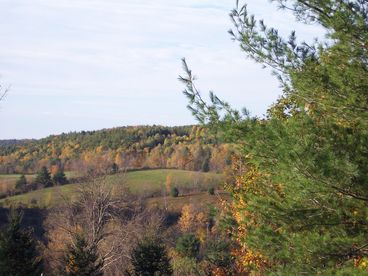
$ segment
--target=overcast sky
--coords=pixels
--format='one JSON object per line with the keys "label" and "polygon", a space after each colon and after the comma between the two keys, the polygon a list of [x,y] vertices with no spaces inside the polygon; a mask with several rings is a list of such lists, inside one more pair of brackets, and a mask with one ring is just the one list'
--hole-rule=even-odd
{"label": "overcast sky", "polygon": [[[177,79],[182,72],[180,59],[185,56],[191,68],[198,77],[198,86],[204,94],[211,90],[238,108],[247,107],[253,115],[263,115],[267,108],[280,94],[277,82],[267,70],[247,59],[236,43],[232,42],[227,32],[232,26],[228,14],[235,5],[235,0],[64,0],[0,0],[0,83],[11,86],[10,93],[0,105],[0,139],[19,138],[37,138],[64,132],[97,129],[128,125],[157,124],[166,125],[180,125],[196,123],[186,108],[186,99],[182,94],[183,86]],[[321,31],[315,26],[304,26],[296,24],[291,14],[281,12],[266,0],[248,0],[249,10],[257,16],[265,19],[266,24],[276,26],[285,34],[295,29],[302,38],[310,39]]]}

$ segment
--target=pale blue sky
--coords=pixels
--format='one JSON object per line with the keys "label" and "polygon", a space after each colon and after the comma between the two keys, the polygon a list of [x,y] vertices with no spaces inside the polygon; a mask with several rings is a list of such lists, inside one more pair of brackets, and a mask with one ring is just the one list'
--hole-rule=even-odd
{"label": "pale blue sky", "polygon": [[[154,0],[0,0],[0,83],[12,85],[11,91],[0,106],[0,139],[15,138],[38,138],[63,132],[98,129],[127,125],[156,124],[169,125],[180,125],[196,123],[186,108],[186,99],[182,94],[183,86],[176,79],[182,73],[180,59],[185,56],[190,66],[199,78],[198,85],[204,94],[211,90],[238,108],[245,106],[255,115],[262,115],[280,93],[277,82],[268,71],[246,59],[236,43],[232,42],[227,32],[232,27],[228,14],[235,5],[235,0]],[[315,26],[304,26],[296,24],[291,15],[279,11],[266,0],[248,0],[249,10],[264,19],[268,25],[275,25],[285,34],[294,29],[304,38],[310,39],[321,31]]]}

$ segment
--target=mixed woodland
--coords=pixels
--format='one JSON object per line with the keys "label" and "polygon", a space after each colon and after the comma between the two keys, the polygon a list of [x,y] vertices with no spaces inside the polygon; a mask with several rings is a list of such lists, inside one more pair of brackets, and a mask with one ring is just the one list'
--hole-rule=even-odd
{"label": "mixed woodland", "polygon": [[[65,199],[62,204],[34,208],[42,219],[41,232],[34,232],[21,221],[29,221],[29,208],[6,205],[7,219],[0,233],[0,272],[5,275],[93,275],[368,275],[368,20],[368,1],[361,0],[272,0],[283,12],[291,13],[299,23],[319,25],[325,32],[325,38],[302,43],[293,31],[286,37],[250,13],[246,5],[238,1],[230,16],[234,27],[228,33],[248,58],[272,70],[282,89],[282,94],[263,117],[254,117],[246,110],[237,110],[210,91],[208,99],[197,90],[197,81],[187,61],[182,59],[183,73],[179,78],[185,88],[189,109],[200,125],[187,127],[130,127],[92,132],[70,133],[34,141],[2,141],[0,169],[5,173],[37,173],[35,182],[69,170],[78,170],[86,176],[81,182],[53,187],[41,187],[43,192],[74,186],[73,197]],[[223,175],[222,184],[209,183],[207,190],[196,188],[204,179],[196,178],[194,189],[185,191],[168,174],[160,187],[161,194],[140,195],[128,188],[126,175],[130,169],[154,169],[165,168],[192,170],[205,175]],[[116,183],[112,185],[109,174],[114,174]]]}
{"label": "mixed woodland", "polygon": [[115,164],[121,169],[164,168],[172,168],[206,172],[211,171],[221,172],[230,164],[231,156],[234,150],[231,145],[222,143],[202,127],[198,126],[168,127],[158,126],[138,126],[134,127],[124,127],[94,131],[85,131],[51,136],[38,140],[0,140],[0,173],[8,174],[13,173],[31,174],[35,173],[45,166],[51,169],[51,173],[61,170],[69,171],[73,170],[86,171],[90,170],[105,173],[112,169]]}

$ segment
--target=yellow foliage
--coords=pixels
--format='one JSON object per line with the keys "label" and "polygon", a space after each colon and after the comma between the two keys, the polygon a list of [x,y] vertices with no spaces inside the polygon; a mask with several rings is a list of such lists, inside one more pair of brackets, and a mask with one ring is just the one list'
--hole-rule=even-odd
{"label": "yellow foliage", "polygon": [[96,153],[98,153],[98,154],[103,152],[104,151],[104,147],[102,146],[98,146],[96,149]]}
{"label": "yellow foliage", "polygon": [[368,258],[366,257],[360,257],[356,259],[355,258],[354,263],[355,267],[357,267],[361,269],[366,270],[368,273]]}
{"label": "yellow foliage", "polygon": [[261,254],[261,253],[248,250],[243,247],[243,248],[233,251],[232,253],[236,258],[236,262],[237,266],[241,272],[252,273],[253,276],[255,272],[255,271],[260,272],[264,271],[265,268],[268,267],[268,263],[266,257]]}
{"label": "yellow foliage", "polygon": [[[232,179],[233,183],[225,186],[233,195],[234,200],[224,208],[229,211],[237,223],[238,226],[234,229],[232,233],[239,247],[231,253],[235,258],[237,267],[240,273],[244,273],[254,275],[261,275],[264,270],[270,266],[267,257],[260,252],[255,252],[250,249],[246,242],[247,230],[249,226],[256,226],[256,219],[255,214],[252,214],[247,211],[247,204],[245,195],[252,194],[263,195],[258,187],[260,179],[268,176],[263,175],[254,167],[245,167],[241,160],[234,160],[232,169],[233,177]],[[282,184],[273,185],[275,191],[280,195],[282,195]]]}
{"label": "yellow foliage", "polygon": [[202,244],[206,241],[207,233],[206,234],[206,229],[202,227],[198,228],[196,232],[196,236]]}
{"label": "yellow foliage", "polygon": [[199,212],[196,216],[196,220],[198,224],[202,225],[206,225],[207,219],[206,215],[202,212]]}
{"label": "yellow foliage", "polygon": [[191,204],[187,204],[182,207],[182,209],[181,216],[178,223],[179,227],[183,233],[191,230],[194,228],[196,220],[194,206]]}

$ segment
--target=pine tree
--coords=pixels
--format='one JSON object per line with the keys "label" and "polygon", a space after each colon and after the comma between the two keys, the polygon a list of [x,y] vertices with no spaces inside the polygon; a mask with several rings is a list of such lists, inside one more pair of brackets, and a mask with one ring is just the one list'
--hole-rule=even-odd
{"label": "pine tree", "polygon": [[176,249],[182,256],[192,258],[197,258],[200,248],[200,242],[198,238],[193,234],[185,234],[179,238],[176,243]]}
{"label": "pine tree", "polygon": [[151,238],[146,238],[138,244],[131,254],[132,263],[134,271],[134,275],[172,275],[172,269],[169,258],[166,251],[165,246],[159,239]]}
{"label": "pine tree", "polygon": [[38,173],[35,179],[35,183],[38,184],[39,184],[45,187],[48,187],[52,185],[51,177],[50,173],[46,167],[44,165]]}
{"label": "pine tree", "polygon": [[0,232],[0,275],[39,275],[42,271],[42,259],[38,253],[37,248],[37,244],[32,235],[32,231],[21,229],[22,213],[14,210],[10,210],[8,225]]}
{"label": "pine tree", "polygon": [[170,191],[170,195],[173,197],[178,197],[179,196],[179,192],[178,188],[174,187],[172,187]]}
{"label": "pine tree", "polygon": [[73,239],[73,243],[68,249],[67,253],[65,257],[66,265],[63,269],[66,274],[72,276],[96,276],[103,275],[102,269],[103,265],[103,261],[99,258],[96,246],[90,246],[84,236],[80,234],[76,234]]}
{"label": "pine tree", "polygon": [[27,184],[27,181],[25,175],[21,175],[17,181],[16,184],[15,188],[18,190],[22,190],[21,191],[25,189]]}
{"label": "pine tree", "polygon": [[119,166],[115,163],[113,163],[111,169],[111,173],[114,174],[118,173],[119,171]]}
{"label": "pine tree", "polygon": [[56,184],[58,184],[63,185],[68,183],[68,181],[64,172],[63,171],[60,171],[56,172],[53,176],[52,181]]}
{"label": "pine tree", "polygon": [[211,103],[205,103],[193,84],[193,76],[184,60],[184,68],[187,75],[181,78],[187,87],[185,93],[189,98],[191,110],[199,121],[211,127],[230,141],[242,145],[242,166],[234,167],[234,175],[238,175],[234,186],[229,186],[234,198],[232,209],[237,226],[233,228],[233,234],[239,244],[238,257],[239,266],[249,273],[253,271],[284,274],[332,274],[348,271],[352,274],[363,273],[368,256],[367,245],[368,230],[366,220],[368,213],[368,119],[368,2],[360,0],[353,1],[313,0],[277,0],[281,8],[293,11],[297,19],[305,23],[317,23],[326,29],[328,43],[298,44],[294,32],[285,40],[275,29],[267,27],[263,21],[258,21],[249,14],[245,5],[237,7],[231,14],[235,29],[229,32],[251,59],[273,69],[284,90],[282,97],[270,108],[266,119],[251,118],[247,112],[242,113],[235,110],[211,93]]}

